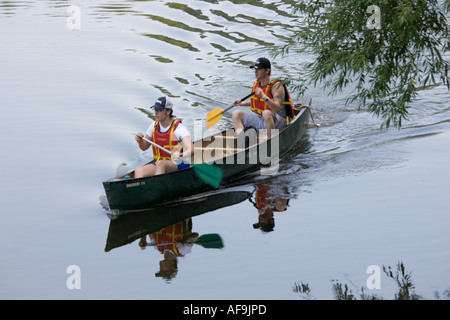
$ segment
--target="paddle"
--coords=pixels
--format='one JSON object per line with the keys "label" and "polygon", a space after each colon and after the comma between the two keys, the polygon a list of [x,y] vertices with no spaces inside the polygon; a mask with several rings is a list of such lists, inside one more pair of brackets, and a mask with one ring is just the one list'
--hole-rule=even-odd
{"label": "paddle", "polygon": [[[201,236],[195,241],[191,241],[181,242],[182,243],[197,244],[205,248],[213,248],[220,249],[224,247],[222,239],[219,234],[205,234]],[[168,243],[155,243],[147,244],[147,246],[163,246],[167,245],[174,244],[177,242],[172,242]]]}
{"label": "paddle", "polygon": [[220,249],[224,247],[222,239],[219,234],[204,234],[199,237],[195,243],[200,245],[204,247],[205,248],[220,248]]}
{"label": "paddle", "polygon": [[[207,114],[206,120],[206,124],[207,128],[209,128],[219,121],[223,113],[232,108],[233,106],[234,108],[234,104],[224,110],[220,108],[217,108],[211,111]],[[241,99],[240,99],[238,103],[248,98],[254,94],[254,92],[253,92],[248,95]]]}
{"label": "paddle", "polygon": [[[192,164],[195,172],[200,179],[215,189],[221,183],[222,179],[223,173],[221,169],[213,165],[205,163],[199,164]],[[172,155],[171,151],[163,147],[144,137],[140,137],[149,143],[154,146]]]}

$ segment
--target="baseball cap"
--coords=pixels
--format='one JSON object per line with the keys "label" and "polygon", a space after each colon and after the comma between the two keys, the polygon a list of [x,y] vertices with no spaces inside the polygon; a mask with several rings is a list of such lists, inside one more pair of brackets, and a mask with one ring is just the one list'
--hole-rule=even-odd
{"label": "baseball cap", "polygon": [[263,69],[267,68],[270,69],[271,69],[271,64],[269,60],[267,58],[261,57],[262,58],[258,58],[255,62],[254,65],[250,66],[250,68]]}
{"label": "baseball cap", "polygon": [[173,109],[173,105],[171,101],[165,96],[158,98],[154,105],[150,108],[152,108],[159,111],[166,109]]}

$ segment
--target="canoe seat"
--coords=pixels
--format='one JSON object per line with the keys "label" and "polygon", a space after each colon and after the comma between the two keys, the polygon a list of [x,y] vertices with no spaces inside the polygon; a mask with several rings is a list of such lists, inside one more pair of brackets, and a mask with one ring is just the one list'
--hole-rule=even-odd
{"label": "canoe seat", "polygon": [[228,153],[232,153],[244,150],[243,148],[232,148],[214,147],[197,147],[196,146],[195,151],[199,150],[204,151],[213,151],[220,152],[220,151]]}
{"label": "canoe seat", "polygon": [[211,136],[215,139],[219,139],[226,140],[230,139],[231,140],[236,140],[237,137],[233,135],[222,135],[218,136]]}
{"label": "canoe seat", "polygon": [[240,148],[236,148],[230,147],[232,148],[214,147],[194,147],[194,154],[193,159],[194,157],[195,162],[209,162],[224,158],[236,152],[238,152],[243,150],[245,149]]}
{"label": "canoe seat", "polygon": [[[212,137],[216,140],[225,140],[228,146],[228,142],[230,141],[234,141],[233,142],[237,140],[237,137],[235,136],[214,136]],[[267,134],[263,134],[261,132],[258,136],[258,140],[261,141],[267,140]]]}
{"label": "canoe seat", "polygon": [[258,137],[258,141],[263,141],[268,139],[268,138],[267,134],[259,134]]}
{"label": "canoe seat", "polygon": [[[246,149],[242,148],[237,148],[237,137],[233,135],[213,135],[205,141],[211,141],[210,146],[208,144],[194,143],[194,158],[196,163],[207,162],[215,161]],[[260,142],[267,139],[267,135],[260,134],[258,138]]]}
{"label": "canoe seat", "polygon": [[[213,136],[213,140],[222,145],[227,149],[233,149],[236,145],[236,136],[230,135],[216,135],[218,136]],[[220,141],[222,142],[219,142]]]}

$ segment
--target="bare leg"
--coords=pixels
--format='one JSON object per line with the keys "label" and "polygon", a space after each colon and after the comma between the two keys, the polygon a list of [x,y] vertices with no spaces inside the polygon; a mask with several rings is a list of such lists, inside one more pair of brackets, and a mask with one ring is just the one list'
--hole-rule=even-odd
{"label": "bare leg", "polygon": [[243,120],[244,112],[241,110],[236,110],[232,113],[232,117],[234,125],[236,136],[240,134],[244,129]]}
{"label": "bare leg", "polygon": [[273,112],[268,110],[264,110],[266,111],[263,111],[262,116],[265,122],[265,127],[267,131],[267,137],[270,138],[271,136],[271,130],[274,129],[275,129],[275,116]]}
{"label": "bare leg", "polygon": [[152,176],[155,175],[156,171],[156,166],[153,164],[148,164],[143,166],[142,166],[135,169],[134,173],[134,177],[136,178],[140,178],[148,176]]}
{"label": "bare leg", "polygon": [[155,175],[157,175],[175,171],[177,171],[178,167],[176,163],[171,160],[158,160],[156,164],[156,170]]}

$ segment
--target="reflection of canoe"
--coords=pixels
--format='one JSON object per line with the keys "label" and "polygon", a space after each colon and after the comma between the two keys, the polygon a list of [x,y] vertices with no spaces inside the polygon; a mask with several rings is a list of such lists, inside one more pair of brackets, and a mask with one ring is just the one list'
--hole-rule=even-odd
{"label": "reflection of canoe", "polygon": [[168,226],[176,223],[188,218],[236,204],[250,198],[254,190],[254,186],[244,186],[226,189],[211,193],[207,193],[200,197],[193,197],[180,201],[175,201],[146,210],[117,216],[111,219],[105,249],[106,252],[118,247],[128,244],[148,234],[156,232]]}
{"label": "reflection of canoe", "polygon": [[[296,118],[290,122],[289,126],[276,135],[269,139],[262,137],[256,138],[248,145],[243,145],[231,134],[232,130],[224,131],[195,142],[195,148],[196,152],[193,158],[193,163],[214,162],[214,166],[221,168],[223,173],[222,186],[226,186],[230,182],[262,167],[281,157],[291,149],[303,136],[310,118],[309,108],[299,108],[296,112]],[[155,204],[212,190],[210,186],[196,175],[194,168],[190,168],[166,174],[136,179],[111,179],[103,182],[110,211],[128,211],[145,209]]]}

